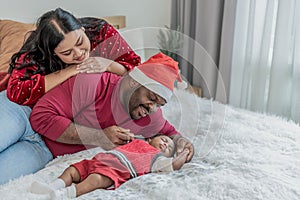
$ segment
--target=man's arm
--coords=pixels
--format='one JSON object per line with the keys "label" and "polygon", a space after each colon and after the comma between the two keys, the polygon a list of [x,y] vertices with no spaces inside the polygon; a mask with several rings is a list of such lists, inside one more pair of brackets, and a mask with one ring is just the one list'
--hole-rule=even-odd
{"label": "man's arm", "polygon": [[[98,146],[109,149],[114,147],[105,134],[105,130],[93,128],[81,125],[74,123],[73,115],[77,115],[73,112],[71,100],[67,97],[68,94],[63,92],[58,89],[60,88],[54,88],[51,92],[47,93],[34,107],[30,117],[31,125],[34,130],[42,135],[46,138],[50,140],[62,143],[69,144],[89,145]],[[57,97],[62,97],[63,99],[62,101]]]}
{"label": "man's arm", "polygon": [[117,146],[106,136],[105,131],[100,129],[96,129],[84,126],[78,124],[70,123],[68,127],[66,129],[56,140],[57,142],[69,144],[73,144],[90,145],[102,147],[104,149],[109,150]]}
{"label": "man's arm", "polygon": [[101,147],[106,150],[109,150],[117,146],[117,145],[124,144],[124,141],[128,141],[132,139],[133,135],[128,129],[124,129],[120,127],[116,126],[111,126],[104,129],[97,129],[84,126],[78,124],[70,123],[70,124],[66,129],[56,140],[57,142],[69,144],[73,144],[90,145],[97,146]]}

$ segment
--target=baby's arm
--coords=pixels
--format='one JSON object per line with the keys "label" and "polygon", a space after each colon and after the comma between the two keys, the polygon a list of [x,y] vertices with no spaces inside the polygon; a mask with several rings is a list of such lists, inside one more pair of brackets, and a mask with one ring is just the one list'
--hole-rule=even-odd
{"label": "baby's arm", "polygon": [[175,170],[179,170],[187,160],[187,158],[189,154],[189,151],[186,147],[177,157],[173,158],[172,163],[173,169]]}
{"label": "baby's arm", "polygon": [[172,164],[173,160],[173,158],[171,157],[159,156],[153,163],[152,167],[151,168],[151,172],[169,172],[174,171],[173,168]]}
{"label": "baby's arm", "polygon": [[160,157],[156,159],[151,168],[151,172],[168,172],[180,169],[186,161],[189,153],[189,151],[188,149],[184,149],[178,156],[174,158],[172,157],[168,157],[160,156]]}

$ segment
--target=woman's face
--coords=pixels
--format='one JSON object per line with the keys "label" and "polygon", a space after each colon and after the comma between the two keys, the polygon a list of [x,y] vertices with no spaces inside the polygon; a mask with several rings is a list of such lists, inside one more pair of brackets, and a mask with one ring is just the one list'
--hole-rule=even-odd
{"label": "woman's face", "polygon": [[90,47],[90,42],[86,34],[85,33],[83,28],[82,28],[70,32],[65,35],[65,37],[58,45],[54,50],[55,53],[64,63],[69,64],[79,64],[83,62],[89,58],[89,54],[91,46]]}
{"label": "woman's face", "polygon": [[175,145],[173,141],[170,137],[164,135],[160,135],[160,136],[155,137],[151,139],[148,139],[148,143],[152,146],[156,148],[161,151],[164,156],[169,157],[173,156],[175,149]]}

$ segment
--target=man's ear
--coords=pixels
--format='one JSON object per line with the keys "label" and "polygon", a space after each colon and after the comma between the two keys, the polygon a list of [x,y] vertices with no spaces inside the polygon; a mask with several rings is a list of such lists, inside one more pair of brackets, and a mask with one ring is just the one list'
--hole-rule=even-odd
{"label": "man's ear", "polygon": [[140,85],[139,83],[132,78],[130,78],[129,83],[130,88],[135,88]]}
{"label": "man's ear", "polygon": [[147,142],[149,143],[153,140],[151,138],[147,138],[146,141]]}

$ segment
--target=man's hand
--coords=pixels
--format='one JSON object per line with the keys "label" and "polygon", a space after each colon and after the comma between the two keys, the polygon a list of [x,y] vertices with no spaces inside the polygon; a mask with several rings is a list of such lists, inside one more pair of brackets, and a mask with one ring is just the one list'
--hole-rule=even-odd
{"label": "man's hand", "polygon": [[129,129],[125,129],[121,127],[117,126],[113,125],[115,126],[112,126],[108,127],[103,130],[105,134],[113,144],[117,145],[121,145],[125,144],[129,142],[133,139],[134,135],[135,134],[131,133]]}
{"label": "man's hand", "polygon": [[186,162],[190,162],[190,161],[192,158],[194,154],[194,147],[193,145],[188,139],[181,136],[175,136],[173,139],[176,144],[176,156],[177,156],[182,153],[186,148],[189,152],[187,156]]}
{"label": "man's hand", "polygon": [[127,143],[131,140],[133,139],[133,134],[127,129],[122,128],[117,126],[112,126],[105,129],[98,129],[92,128],[77,124],[71,123],[70,124],[62,135],[61,135],[55,140],[58,142],[68,144],[72,144],[89,145],[98,146],[106,150],[110,150],[114,148],[119,145],[121,145]]}

